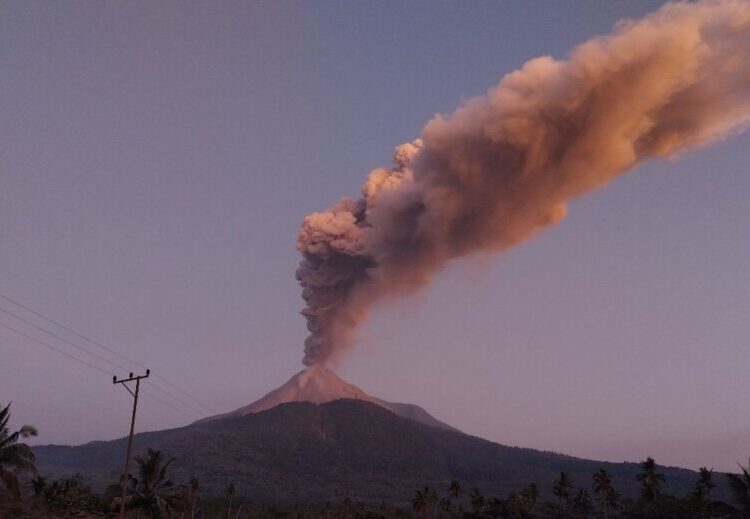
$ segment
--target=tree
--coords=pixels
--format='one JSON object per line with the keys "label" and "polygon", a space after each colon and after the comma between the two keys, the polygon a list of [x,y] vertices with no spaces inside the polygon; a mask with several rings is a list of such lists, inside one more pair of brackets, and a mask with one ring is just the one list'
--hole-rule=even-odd
{"label": "tree", "polygon": [[642,488],[641,493],[641,497],[646,503],[655,503],[661,491],[661,484],[665,481],[665,477],[663,474],[656,472],[656,465],[654,459],[648,456],[645,461],[641,463],[642,472],[638,474],[636,479],[641,483]]}
{"label": "tree", "polygon": [[[228,503],[227,518],[229,519],[230,515],[231,515],[232,501],[235,494],[236,490],[234,482],[230,482],[226,488],[225,493],[228,499]],[[348,493],[347,496],[348,499]]]}
{"label": "tree", "polygon": [[161,452],[149,448],[145,455],[134,456],[134,460],[138,466],[138,478],[131,478],[130,491],[126,503],[126,508],[130,510],[136,509],[147,517],[156,519],[171,516],[173,512],[185,510],[189,491],[186,485],[176,485],[167,475],[168,468],[175,458],[165,460]]}
{"label": "tree", "polygon": [[423,513],[426,508],[427,504],[427,497],[426,492],[421,490],[417,490],[414,496],[411,501],[413,510],[419,515]]}
{"label": "tree", "polygon": [[715,486],[712,480],[713,470],[702,466],[699,470],[698,478],[692,491],[689,497],[690,501],[694,504],[694,509],[702,518],[704,515],[711,516],[711,493]]}
{"label": "tree", "polygon": [[[495,519],[502,517],[514,517],[513,512],[505,501],[496,497],[489,498],[486,505],[484,517]],[[476,516],[468,516],[472,518]]]}
{"label": "tree", "polygon": [[190,493],[191,497],[190,499],[191,503],[190,508],[191,514],[191,518],[195,518],[195,514],[198,496],[200,488],[198,478],[192,477],[189,482]]}
{"label": "tree", "polygon": [[554,482],[553,491],[553,495],[557,498],[560,505],[565,507],[569,506],[573,489],[572,481],[566,472],[561,472],[559,478]]}
{"label": "tree", "polygon": [[533,513],[535,507],[539,499],[539,493],[537,485],[534,483],[530,483],[529,485],[520,491],[519,495],[520,501],[525,512],[529,514]]}
{"label": "tree", "polygon": [[576,514],[581,516],[586,517],[593,512],[593,505],[589,492],[585,489],[579,489],[578,493],[575,496],[572,501],[572,507]]}
{"label": "tree", "polygon": [[432,490],[426,485],[422,490],[417,490],[411,501],[413,510],[420,516],[432,517],[440,505],[440,501],[436,492]]}
{"label": "tree", "polygon": [[458,508],[458,501],[460,496],[463,492],[463,490],[460,485],[460,484],[457,480],[453,480],[450,484],[448,490],[449,494],[453,499],[457,508]]}
{"label": "tree", "polygon": [[47,478],[39,475],[30,481],[34,495],[39,497],[44,491],[47,487]]}
{"label": "tree", "polygon": [[744,517],[750,517],[750,460],[747,467],[739,466],[741,470],[741,474],[727,474],[729,482],[730,488],[739,507]]}
{"label": "tree", "polygon": [[34,464],[35,456],[26,443],[19,443],[19,439],[32,437],[38,435],[37,431],[33,426],[27,425],[22,426],[19,430],[12,433],[9,431],[8,424],[10,417],[10,403],[0,410],[0,479],[11,496],[16,499],[20,499],[20,488],[17,476],[19,473],[28,472],[36,474],[36,469]]}
{"label": "tree", "polygon": [[423,505],[421,511],[428,517],[432,517],[435,513],[439,505],[439,499],[437,493],[433,490],[426,486],[425,486],[421,493],[423,500]]}
{"label": "tree", "polygon": [[471,503],[472,511],[476,513],[481,513],[484,511],[486,504],[486,499],[478,488],[474,488],[470,497]]}
{"label": "tree", "polygon": [[80,474],[76,474],[71,477],[53,481],[48,484],[45,478],[40,477],[36,478],[31,482],[39,502],[44,503],[51,516],[61,515],[65,517],[86,516],[90,513],[101,509],[101,502],[99,498],[85,482],[84,478]]}
{"label": "tree", "polygon": [[603,469],[601,469],[593,475],[593,488],[594,494],[601,504],[603,509],[605,518],[609,518],[611,513],[619,507],[619,494],[614,488],[611,476]]}

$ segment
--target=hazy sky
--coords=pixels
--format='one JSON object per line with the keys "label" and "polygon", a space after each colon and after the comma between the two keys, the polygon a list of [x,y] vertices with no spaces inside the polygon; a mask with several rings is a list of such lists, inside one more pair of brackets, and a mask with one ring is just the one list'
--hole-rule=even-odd
{"label": "hazy sky", "polygon": [[[163,377],[152,380],[184,402],[175,402],[146,382],[137,424],[139,431],[175,426],[252,402],[300,370],[305,329],[299,288],[295,280],[297,226],[304,215],[357,192],[370,168],[389,164],[393,147],[415,137],[428,119],[485,90],[531,57],[548,54],[561,59],[574,44],[607,32],[619,18],[643,16],[661,2],[591,2],[304,2],[222,3],[114,2],[0,2],[0,292],[146,366]],[[674,160],[648,163],[604,189],[572,203],[567,221],[504,255],[457,261],[421,296],[381,306],[362,332],[358,348],[338,371],[346,380],[383,399],[416,403],[455,427],[494,441],[607,460],[639,460],[651,454],[660,463],[731,470],[750,455],[750,404],[747,370],[750,360],[750,175],[750,136],[745,134]],[[0,327],[0,402],[13,401],[13,424],[32,423],[40,429],[39,443],[76,443],[125,435],[129,424],[131,397],[108,376]],[[0,322],[118,375],[127,374],[0,311]],[[186,409],[187,397],[162,379],[187,390],[212,410]],[[0,299],[0,308],[32,321],[35,317]],[[98,354],[135,371],[138,367],[97,349]],[[58,330],[69,342],[86,343]]]}

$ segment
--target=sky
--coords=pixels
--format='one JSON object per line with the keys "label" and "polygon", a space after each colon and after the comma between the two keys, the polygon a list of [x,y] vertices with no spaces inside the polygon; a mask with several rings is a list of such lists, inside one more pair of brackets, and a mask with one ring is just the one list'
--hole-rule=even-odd
{"label": "sky", "polygon": [[[609,30],[619,19],[641,16],[659,7],[660,1],[562,2],[216,2],[0,3],[0,293],[120,354],[119,358],[58,327],[53,338],[6,312],[53,331],[54,326],[0,297],[0,322],[28,336],[0,327],[0,403],[12,402],[13,425],[34,424],[40,432],[37,442],[74,444],[124,436],[129,428],[131,397],[110,377],[151,369],[138,410],[137,431],[174,427],[250,403],[300,371],[306,328],[299,311],[304,306],[294,274],[300,258],[294,246],[301,218],[346,196],[356,196],[368,171],[390,163],[394,146],[415,138],[428,120],[483,92],[531,58],[547,54],[560,59],[575,45]],[[382,399],[419,404],[440,419],[468,433],[502,443],[610,461],[637,461],[651,455],[661,464],[733,470],[750,455],[750,420],[747,373],[750,331],[750,203],[750,136],[746,133],[669,160],[648,162],[599,191],[572,202],[566,221],[502,255],[469,257],[453,263],[419,296],[382,304],[361,330],[356,349],[337,370],[343,378]],[[33,338],[87,361],[88,366],[33,342]],[[69,343],[97,352],[93,358]]]}

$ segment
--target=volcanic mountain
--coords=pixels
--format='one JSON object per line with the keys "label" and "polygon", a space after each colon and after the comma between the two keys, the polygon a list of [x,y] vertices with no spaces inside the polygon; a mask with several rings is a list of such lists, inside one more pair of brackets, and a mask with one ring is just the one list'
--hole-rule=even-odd
{"label": "volcanic mountain", "polygon": [[321,366],[312,366],[298,373],[292,377],[283,385],[267,394],[259,400],[230,412],[205,418],[194,423],[203,423],[215,420],[232,417],[239,417],[267,410],[284,403],[295,402],[309,402],[321,404],[341,399],[349,399],[367,401],[389,410],[395,414],[424,424],[456,432],[460,431],[438,420],[419,406],[411,404],[388,402],[369,395],[359,388],[343,380],[329,369]]}
{"label": "volcanic mountain", "polygon": [[[261,412],[195,423],[181,428],[135,434],[134,453],[142,453],[147,448],[157,449],[176,460],[169,466],[172,479],[181,483],[197,477],[205,495],[221,495],[228,484],[234,481],[239,495],[260,500],[324,501],[342,499],[347,495],[360,500],[407,502],[416,490],[427,486],[445,490],[454,478],[466,489],[478,488],[487,495],[503,496],[535,481],[543,494],[549,494],[552,484],[562,470],[567,472],[577,486],[589,488],[593,472],[603,468],[613,476],[617,489],[627,496],[636,496],[639,490],[636,476],[640,471],[640,464],[599,462],[528,449],[504,446],[465,434],[426,425],[399,416],[379,405],[360,399],[341,399],[321,404],[291,401]],[[116,440],[92,442],[78,446],[34,446],[38,470],[44,476],[59,477],[78,473],[99,490],[118,480],[128,438]],[[664,490],[681,496],[689,492],[697,477],[697,473],[684,469],[660,467],[667,479]],[[716,498],[726,499],[727,490],[723,478],[717,478]]]}
{"label": "volcanic mountain", "polygon": [[[565,470],[578,486],[589,487],[592,473],[604,467],[613,477],[617,487],[625,496],[637,496],[639,464],[598,462],[553,453],[500,445],[458,431],[435,419],[418,406],[385,402],[344,381],[327,369],[315,366],[297,374],[286,383],[250,405],[179,428],[135,434],[134,453],[142,453],[147,447],[163,451],[167,457],[176,457],[169,469],[175,482],[197,477],[205,495],[220,495],[229,483],[234,481],[241,496],[262,500],[324,501],[348,496],[369,501],[389,500],[405,503],[419,487],[446,489],[452,480],[458,480],[464,488],[477,488],[489,495],[503,495],[536,481],[544,495],[560,472]],[[34,446],[39,473],[56,478],[78,473],[99,490],[119,479],[127,437],[109,441],[97,441],[78,446]],[[687,469],[660,467],[666,476],[665,490],[681,496],[690,491],[698,475]],[[722,480],[718,481],[714,496],[722,498],[728,493]]]}

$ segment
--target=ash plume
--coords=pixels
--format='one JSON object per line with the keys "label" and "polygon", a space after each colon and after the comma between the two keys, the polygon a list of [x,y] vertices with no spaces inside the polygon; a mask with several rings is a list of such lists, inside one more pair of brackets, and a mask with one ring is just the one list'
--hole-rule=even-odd
{"label": "ash plume", "polygon": [[497,252],[524,241],[537,231],[560,222],[566,215],[566,201],[602,186],[647,158],[669,157],[739,131],[750,118],[750,3],[744,0],[710,0],[697,3],[672,3],[640,20],[619,22],[611,34],[593,39],[575,48],[564,61],[545,56],[530,60],[482,95],[469,100],[450,115],[436,115],[423,129],[419,138],[396,149],[393,167],[375,169],[368,175],[359,200],[343,199],[328,210],[306,216],[301,226],[297,246],[303,257],[297,273],[306,307],[303,311],[310,334],[305,343],[304,365],[334,362],[353,345],[356,329],[366,318],[373,305],[387,297],[408,295],[422,288],[450,260],[475,252]]}

